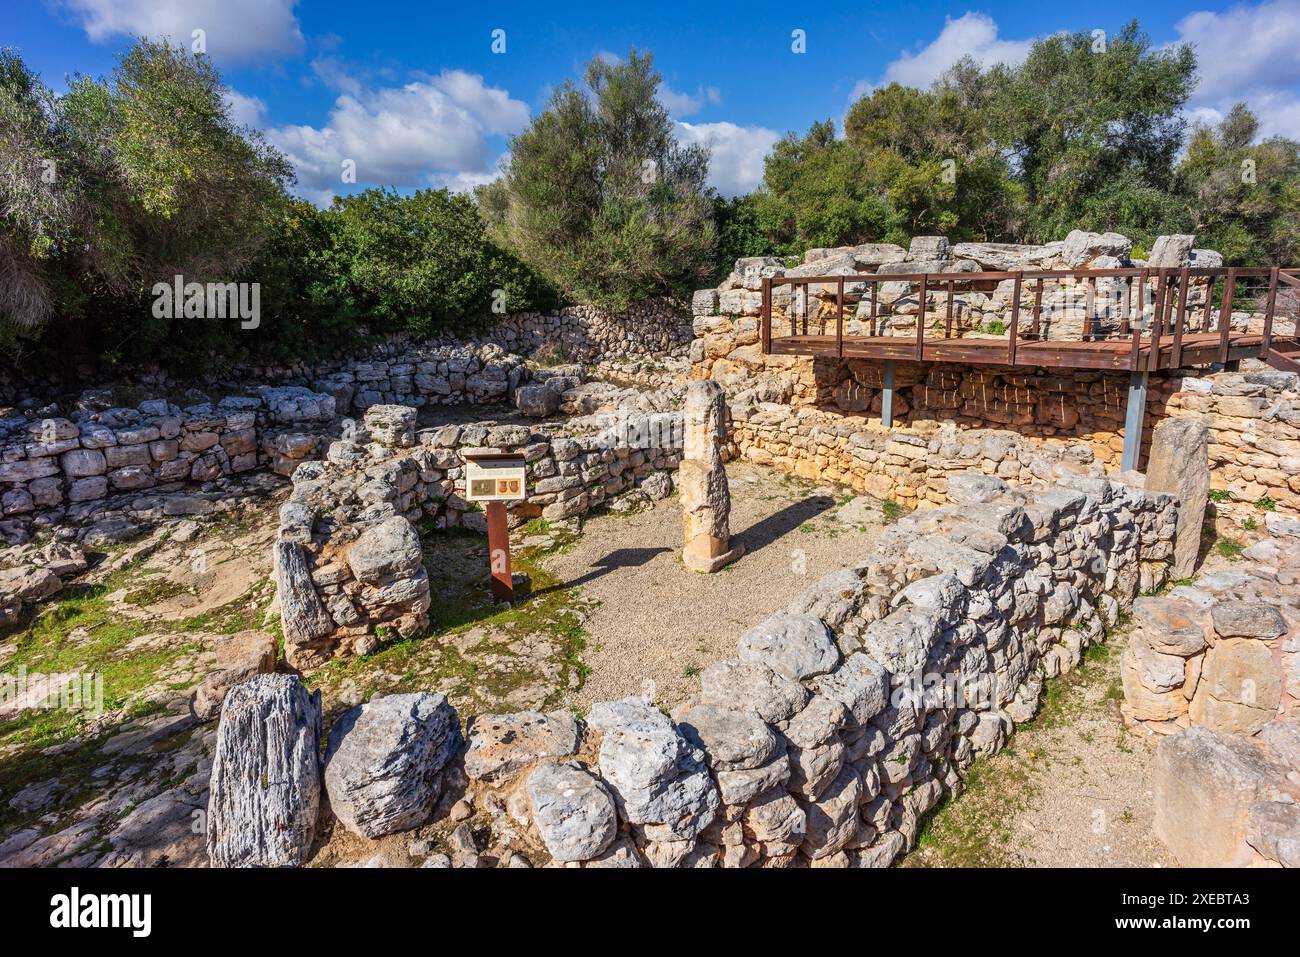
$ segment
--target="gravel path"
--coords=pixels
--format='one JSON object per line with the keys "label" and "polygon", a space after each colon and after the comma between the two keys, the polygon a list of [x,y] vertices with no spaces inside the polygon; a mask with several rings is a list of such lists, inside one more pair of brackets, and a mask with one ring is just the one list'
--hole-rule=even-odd
{"label": "gravel path", "polygon": [[1128,639],[1122,632],[1110,637],[1103,651],[1093,653],[1082,669],[1048,683],[1047,699],[1035,720],[1018,728],[1003,752],[972,766],[967,791],[935,813],[914,851],[903,861],[904,866],[1127,867],[1172,866],[1172,861],[1152,833],[1152,746],[1123,729],[1119,713],[1119,662]]}
{"label": "gravel path", "polygon": [[744,558],[712,576],[691,572],[681,564],[682,520],[680,502],[674,495],[632,515],[606,514],[588,520],[580,537],[567,550],[544,560],[547,571],[569,584],[580,584],[584,595],[598,602],[584,626],[591,638],[582,659],[592,672],[571,704],[583,711],[593,703],[651,691],[659,704],[670,708],[698,689],[697,672],[712,661],[734,655],[739,634],[784,606],[819,577],[867,555],[884,519],[882,512],[870,509],[867,526],[848,529],[836,520],[837,507],[854,493],[846,489],[815,484],[745,463],[733,463],[727,467],[732,496],[732,535],[747,546]]}

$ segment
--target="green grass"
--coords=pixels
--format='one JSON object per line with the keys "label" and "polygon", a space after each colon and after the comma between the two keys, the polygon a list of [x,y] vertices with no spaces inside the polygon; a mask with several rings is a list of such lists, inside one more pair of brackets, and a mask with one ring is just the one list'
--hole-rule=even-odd
{"label": "green grass", "polygon": [[[558,550],[523,549],[512,555],[513,571],[528,573],[532,589],[508,608],[494,602],[486,585],[486,543],[481,535],[450,529],[426,540],[426,562],[434,596],[428,628],[417,636],[383,642],[377,650],[360,658],[336,659],[307,680],[310,686],[322,688],[330,700],[349,684],[367,699],[372,694],[445,688],[465,715],[477,713],[477,709],[509,710],[499,702],[523,686],[546,680],[535,672],[540,664],[553,670],[553,686],[544,707],[557,708],[570,687],[579,688],[591,672],[582,660],[590,639],[582,625],[583,600],[578,591],[546,572],[540,559]],[[523,640],[540,635],[548,640],[554,652],[544,661],[532,662],[519,651]]]}
{"label": "green grass", "polygon": [[1252,503],[1257,510],[1272,512],[1276,510],[1277,503],[1268,496],[1264,496]]}
{"label": "green grass", "polygon": [[141,607],[153,605],[189,592],[187,588],[176,582],[168,580],[163,576],[150,577],[143,586],[130,591],[126,594],[123,600],[128,604]]}
{"label": "green grass", "polygon": [[891,499],[881,501],[881,507],[883,518],[885,524],[891,524],[895,522],[907,512],[906,508],[899,503]]}
{"label": "green grass", "polygon": [[1238,542],[1228,537],[1221,536],[1216,541],[1214,547],[1218,554],[1225,558],[1232,560],[1239,559],[1244,547]]}
{"label": "green grass", "polygon": [[1112,648],[1096,642],[1084,651],[1082,664],[1073,671],[1046,682],[1040,710],[1031,721],[1021,723],[1002,751],[992,757],[978,759],[965,770],[965,786],[958,796],[948,796],[923,819],[915,851],[900,859],[898,866],[999,867],[1024,865],[1018,854],[1015,823],[1021,812],[1030,807],[1040,789],[1036,774],[1064,756],[1047,751],[1044,746],[1056,739],[1043,731],[1065,728],[1066,735],[1076,719],[1099,705],[1087,692],[1100,681],[1108,681],[1100,706],[1107,707],[1107,702],[1124,700],[1119,678],[1109,678]]}
{"label": "green grass", "polygon": [[[75,672],[102,676],[105,712],[118,711],[154,682],[156,674],[183,656],[199,651],[198,641],[174,642],[166,647],[127,651],[127,645],[144,634],[160,631],[159,625],[124,616],[113,609],[106,596],[121,587],[115,576],[106,585],[72,586],[11,639],[17,645],[15,652],[0,665],[9,673],[23,666],[29,674]],[[41,748],[64,741],[76,734],[90,718],[88,712],[63,709],[29,711],[0,724],[0,747],[17,744]],[[207,629],[195,627],[196,618],[168,626],[182,632]]]}
{"label": "green grass", "polygon": [[1231,500],[1231,495],[1228,491],[1219,489],[1211,489],[1208,493],[1208,498],[1217,503],[1224,503]]}

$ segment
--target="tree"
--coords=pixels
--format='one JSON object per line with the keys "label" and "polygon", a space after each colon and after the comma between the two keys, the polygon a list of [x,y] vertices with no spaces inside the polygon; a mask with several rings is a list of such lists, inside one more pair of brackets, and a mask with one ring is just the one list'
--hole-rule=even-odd
{"label": "tree", "polygon": [[715,269],[709,282],[719,283],[729,275],[736,260],[743,257],[771,255],[773,251],[771,244],[760,225],[758,209],[754,194],[730,198],[714,197],[714,214],[718,237]]}
{"label": "tree", "polygon": [[1022,239],[1041,242],[1060,238],[1072,229],[1117,230],[1147,241],[1160,231],[1187,227],[1187,216],[1174,195],[1173,160],[1183,140],[1186,124],[1181,112],[1195,83],[1195,54],[1189,43],[1156,50],[1134,20],[1100,47],[1089,33],[1059,34],[1035,42],[1026,60],[1017,66],[997,65],[990,69],[980,92],[991,139],[1011,162],[1025,191],[1027,219]]}
{"label": "tree", "polygon": [[12,327],[57,321],[68,336],[111,358],[122,348],[147,355],[169,341],[189,339],[194,332],[154,319],[143,300],[154,283],[181,274],[191,281],[229,281],[254,260],[279,216],[293,172],[286,159],[255,133],[241,130],[231,119],[220,78],[208,59],[162,42],[140,40],[121,58],[109,79],[74,78],[68,94],[56,99],[12,52],[0,55],[0,140],[4,145],[0,197],[0,271],[24,277],[23,296],[0,295],[0,316]]}
{"label": "tree", "polygon": [[478,192],[482,209],[506,245],[569,296],[618,309],[652,295],[683,295],[709,278],[717,237],[707,185],[708,148],[678,144],[670,117],[657,98],[660,76],[653,68],[652,55],[633,50],[625,61],[615,64],[598,57],[587,66],[585,92],[569,82],[555,91],[546,110],[510,142],[509,161],[501,179]]}
{"label": "tree", "polygon": [[30,330],[47,321],[54,311],[50,293],[50,259],[71,248],[76,234],[86,228],[84,207],[77,193],[71,158],[57,127],[58,101],[13,51],[0,49],[0,314],[13,329]]}
{"label": "tree", "polygon": [[959,240],[1002,238],[1014,225],[1021,196],[1005,160],[991,147],[980,118],[958,90],[919,91],[891,83],[856,101],[846,117],[844,138],[837,140],[831,120],[814,123],[805,137],[790,135],[778,143],[765,163],[764,186],[755,196],[760,222],[775,248],[800,252],[812,246],[836,246],[872,241],[907,243],[913,234],[942,233]]}
{"label": "tree", "polygon": [[1229,262],[1257,265],[1296,263],[1300,258],[1300,142],[1274,137],[1254,145],[1258,132],[1258,120],[1244,104],[1237,103],[1217,127],[1198,125],[1190,136],[1186,156],[1177,170],[1190,199],[1195,232],[1204,245],[1221,251]]}

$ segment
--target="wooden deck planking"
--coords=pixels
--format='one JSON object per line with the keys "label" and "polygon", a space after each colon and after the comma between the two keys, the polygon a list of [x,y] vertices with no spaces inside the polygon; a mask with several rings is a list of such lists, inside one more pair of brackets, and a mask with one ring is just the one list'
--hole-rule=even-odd
{"label": "wooden deck planking", "polygon": [[[1093,341],[1018,340],[1012,363],[1007,339],[967,339],[927,338],[922,341],[924,361],[1049,368],[1076,368],[1127,371],[1132,368],[1133,340],[1128,338]],[[842,349],[835,335],[775,335],[771,339],[771,353],[788,355],[841,356],[848,358],[917,360],[917,340],[910,336],[843,336]],[[1221,341],[1217,333],[1183,334],[1177,349],[1182,367],[1219,362]],[[1232,360],[1258,356],[1262,342],[1260,334],[1233,333],[1229,336],[1227,359]],[[1171,368],[1176,345],[1172,337],[1161,337],[1158,368]],[[1150,368],[1151,341],[1144,338],[1139,347],[1139,368]]]}

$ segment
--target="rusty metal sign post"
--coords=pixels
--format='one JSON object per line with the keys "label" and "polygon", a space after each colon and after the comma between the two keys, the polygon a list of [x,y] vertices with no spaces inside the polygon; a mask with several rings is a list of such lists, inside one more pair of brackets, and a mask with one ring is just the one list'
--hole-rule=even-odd
{"label": "rusty metal sign post", "polygon": [[526,498],[526,466],[523,454],[467,450],[463,455],[466,465],[466,497],[467,501],[484,503],[488,532],[489,560],[491,575],[490,584],[494,598],[500,602],[513,602],[515,598],[510,552],[507,502]]}

